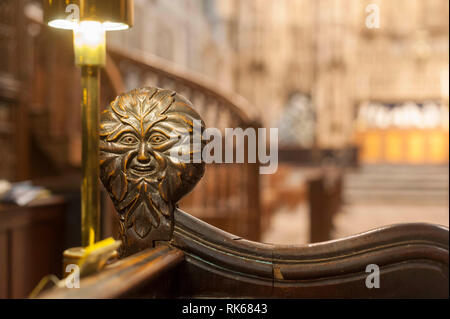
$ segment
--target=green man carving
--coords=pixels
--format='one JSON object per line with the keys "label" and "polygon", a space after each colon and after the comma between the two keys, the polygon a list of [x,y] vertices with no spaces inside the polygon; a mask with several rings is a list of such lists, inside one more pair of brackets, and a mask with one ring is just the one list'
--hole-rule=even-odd
{"label": "green man carving", "polygon": [[[203,144],[194,148],[193,141],[201,141],[201,137],[194,138],[194,134],[201,134],[205,125],[188,100],[173,91],[150,87],[133,90],[117,97],[101,115],[100,136],[100,172],[101,180],[111,197],[119,215],[121,239],[123,243],[120,252],[121,256],[126,256],[146,248],[154,246],[154,242],[160,240],[170,240],[174,228],[173,212],[178,200],[193,189],[204,173],[204,163],[193,163],[194,150],[198,149],[201,153]],[[201,132],[194,132],[193,126],[194,119],[201,122]],[[181,161],[187,156],[190,161]]]}

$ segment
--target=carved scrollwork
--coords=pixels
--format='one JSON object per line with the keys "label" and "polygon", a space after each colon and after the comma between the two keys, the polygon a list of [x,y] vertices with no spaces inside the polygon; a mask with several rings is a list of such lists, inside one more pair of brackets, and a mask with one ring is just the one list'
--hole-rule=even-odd
{"label": "carved scrollwork", "polygon": [[[189,101],[174,91],[151,87],[144,87],[119,95],[101,115],[100,134],[100,175],[102,182],[109,193],[118,212],[120,224],[120,233],[123,244],[120,252],[120,256],[126,256],[149,247],[153,247],[155,241],[166,241],[171,239],[174,227],[174,210],[178,201],[185,195],[191,191],[204,174],[205,166],[203,162],[193,163],[194,152],[203,150],[202,138],[194,138],[194,134],[201,134],[204,128],[204,123]],[[195,119],[201,123],[201,132],[195,132],[193,125]],[[194,147],[194,143],[201,143],[200,147]]]}

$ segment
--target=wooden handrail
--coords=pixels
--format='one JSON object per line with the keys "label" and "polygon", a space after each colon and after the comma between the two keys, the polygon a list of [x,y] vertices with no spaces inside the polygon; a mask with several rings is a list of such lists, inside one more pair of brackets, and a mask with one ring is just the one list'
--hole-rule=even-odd
{"label": "wooden handrail", "polygon": [[163,59],[149,53],[137,50],[127,50],[114,45],[108,45],[108,55],[112,58],[128,60],[140,65],[143,69],[147,69],[167,77],[203,92],[211,96],[227,105],[246,122],[260,122],[259,114],[255,107],[243,97],[233,92],[231,92],[219,87],[213,82],[202,75],[185,69],[174,63]]}
{"label": "wooden handrail", "polygon": [[39,298],[46,299],[57,299],[104,298],[116,298],[121,296],[128,292],[148,283],[159,276],[163,273],[170,270],[184,260],[184,253],[178,249],[161,246],[156,248],[146,250],[117,262],[113,264],[105,270],[94,275],[85,278],[80,281],[80,288],[75,289],[63,288],[54,288],[43,293]]}
{"label": "wooden handrail", "polygon": [[[320,298],[415,297],[427,297],[440,298],[448,296],[448,228],[427,224],[403,224],[387,226],[344,238],[315,244],[301,245],[275,245],[249,241],[216,228],[180,210],[175,210],[175,227],[173,239],[165,246],[143,251],[118,262],[108,269],[81,280],[80,289],[55,288],[44,293],[40,298],[100,298],[129,297],[129,291],[142,291],[135,296],[165,296],[159,285],[164,274],[170,271],[171,286],[168,297],[214,297],[298,298],[303,297]],[[366,267],[372,263],[381,268],[381,289],[367,289],[365,282],[367,276]]]}
{"label": "wooden handrail", "polygon": [[[175,222],[176,222],[173,245],[216,264],[250,276],[255,275],[255,268],[248,263],[237,263],[236,259],[251,260],[260,263],[262,267],[267,268],[262,277],[273,278],[272,264],[294,265],[311,273],[304,278],[313,277],[320,272],[320,263],[324,265],[334,260],[349,260],[355,266],[353,258],[360,258],[365,255],[392,247],[403,247],[408,253],[414,251],[414,246],[429,245],[442,253],[427,255],[426,251],[417,251],[425,259],[430,258],[442,263],[448,263],[449,233],[446,227],[422,223],[415,223],[391,225],[343,238],[324,242],[302,245],[279,245],[260,243],[246,240],[212,226],[180,210],[175,210]],[[386,257],[393,261],[400,256],[391,255]],[[290,279],[303,279],[302,276]],[[329,271],[340,271],[338,269]],[[234,267],[239,264],[239,268]]]}
{"label": "wooden handrail", "polygon": [[[105,71],[114,90],[117,95],[123,92],[126,88],[120,73],[119,67],[114,59],[128,60],[140,65],[143,69],[147,69],[167,77],[203,92],[217,100],[222,102],[246,123],[252,123],[256,125],[260,124],[260,115],[257,109],[243,97],[233,92],[218,87],[216,83],[212,82],[202,75],[185,69],[176,64],[145,52],[136,50],[131,51],[121,48],[116,45],[108,44],[107,49],[107,63]],[[29,22],[38,24],[41,26],[46,27],[43,22],[41,13],[36,12],[41,9],[34,6],[32,10],[26,10],[26,17]],[[28,14],[31,11],[35,14]]]}
{"label": "wooden handrail", "polygon": [[[280,298],[347,298],[426,297],[442,298],[448,296],[449,233],[446,227],[421,223],[390,225],[337,240],[305,245],[277,245],[260,243],[246,240],[211,226],[177,209],[175,213],[175,231],[171,245],[184,251],[186,255],[186,262],[191,265],[181,276],[192,278],[189,287],[182,285],[178,291],[182,296],[194,292],[207,296],[239,297],[246,296],[264,298],[271,297]],[[368,274],[365,269],[369,265],[376,265],[381,269],[381,289],[368,289],[365,284]],[[219,284],[213,283],[213,279],[200,280],[207,273],[216,280],[226,282],[232,281],[235,289],[232,291]]]}

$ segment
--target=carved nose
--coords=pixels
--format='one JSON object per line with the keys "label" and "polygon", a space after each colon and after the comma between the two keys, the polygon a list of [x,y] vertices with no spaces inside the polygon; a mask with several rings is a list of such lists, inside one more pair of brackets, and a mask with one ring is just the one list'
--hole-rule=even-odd
{"label": "carved nose", "polygon": [[145,145],[146,144],[142,143],[139,148],[139,152],[137,158],[138,162],[145,164],[149,162],[150,161],[150,157],[147,151],[146,150]]}

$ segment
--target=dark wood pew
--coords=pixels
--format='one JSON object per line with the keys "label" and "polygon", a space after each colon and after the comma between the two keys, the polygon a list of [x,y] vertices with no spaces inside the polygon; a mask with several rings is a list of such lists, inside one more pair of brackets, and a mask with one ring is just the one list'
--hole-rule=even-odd
{"label": "dark wood pew", "polygon": [[333,229],[333,219],[340,209],[342,201],[342,171],[337,168],[332,169],[328,168],[323,168],[321,172],[311,177],[308,181],[308,195],[309,205],[310,227],[310,243],[325,241],[331,239],[331,233]]}
{"label": "dark wood pew", "polygon": [[[133,246],[135,251],[98,273],[82,279],[80,289],[55,288],[44,292],[41,297],[52,298],[68,298],[72,297],[95,298],[140,297],[145,298],[178,297],[233,296],[246,297],[316,297],[448,297],[448,229],[440,226],[417,224],[390,226],[340,240],[301,246],[282,246],[253,242],[243,238],[257,238],[259,216],[259,201],[257,164],[247,165],[240,171],[234,167],[225,173],[209,164],[205,178],[189,196],[183,206],[190,214],[175,208],[178,197],[169,197],[170,209],[168,216],[159,216],[171,226],[165,231],[152,227],[148,234],[133,241],[124,240],[124,248]],[[78,141],[80,134],[74,128],[78,126],[72,122],[64,123],[62,118],[79,118],[79,93],[76,89],[77,75],[73,61],[70,35],[63,41],[51,41],[55,34],[42,27],[43,33],[29,40],[36,78],[30,79],[30,83],[42,83],[41,87],[30,85],[34,107],[31,132],[42,150],[56,167],[81,164],[75,156],[63,163],[60,155],[70,148],[63,141]],[[114,96],[127,90],[125,80],[129,74],[137,75],[140,83],[177,90],[193,101],[196,111],[202,114],[207,124],[212,127],[247,127],[256,123],[242,111],[252,109],[250,105],[232,95],[221,92],[201,79],[150,57],[110,48],[102,89],[104,106]],[[382,287],[369,289],[365,287],[366,267],[370,263],[380,265]],[[231,210],[233,219],[219,219],[224,210],[222,204],[229,194],[235,195],[237,205]],[[238,232],[237,237],[205,223],[189,214],[209,221],[223,228]],[[71,91],[58,89],[46,91],[47,83],[75,88]],[[124,239],[133,239],[130,233],[121,233]],[[57,128],[49,129],[49,123],[60,123]],[[229,223],[236,223],[242,227],[235,228]],[[149,225],[144,222],[140,226],[144,229]],[[55,44],[64,42],[58,50]],[[68,127],[66,132],[59,127]],[[190,190],[184,189],[182,196]],[[60,105],[68,105],[63,110]]]}
{"label": "dark wood pew", "polygon": [[61,269],[60,257],[63,251],[65,222],[65,210],[66,202],[62,197],[53,196],[46,199],[36,200],[25,206],[1,203],[0,208],[0,298],[26,298],[42,277],[50,273],[61,275]]}
{"label": "dark wood pew", "polygon": [[[80,289],[55,288],[44,293],[40,298],[184,298],[207,297],[227,298],[231,297],[274,298],[448,298],[448,228],[424,224],[408,224],[388,226],[350,237],[332,241],[300,246],[262,244],[246,240],[218,229],[180,210],[175,210],[175,228],[172,239],[157,246],[128,257],[99,273],[81,280]],[[380,267],[380,288],[366,288],[366,266],[374,263]]]}
{"label": "dark wood pew", "polygon": [[285,208],[289,211],[293,213],[299,204],[308,202],[308,181],[311,177],[311,175],[315,176],[318,171],[314,168],[300,168],[294,165],[287,165],[283,163],[279,163],[277,170],[274,174],[268,175],[263,177],[262,186],[262,193],[261,198],[262,202],[261,227],[263,231],[266,231],[269,227],[274,214],[281,209]]}
{"label": "dark wood pew", "polygon": [[340,210],[342,202],[342,183],[343,179],[342,168],[336,167],[302,166],[288,164],[281,164],[275,174],[267,176],[262,188],[263,188],[262,197],[263,203],[262,226],[266,228],[275,212],[284,207],[293,212],[299,204],[304,204],[309,206],[309,240],[304,242],[318,242],[328,240],[332,238],[333,225],[333,220],[335,216]]}
{"label": "dark wood pew", "polygon": [[[248,240],[221,230],[179,209],[176,203],[194,188],[204,174],[205,163],[179,162],[168,155],[173,144],[156,144],[146,155],[147,139],[133,128],[135,114],[146,114],[145,118],[139,121],[143,133],[165,128],[171,134],[183,131],[192,132],[191,122],[201,118],[186,99],[170,90],[146,87],[121,95],[102,115],[100,134],[100,159],[101,179],[118,212],[122,245],[119,251],[122,260],[110,265],[105,269],[81,280],[79,289],[54,288],[43,293],[40,298],[108,298],[125,297],[158,298],[166,297],[179,298],[211,297],[296,298],[448,298],[449,233],[446,227],[424,224],[405,224],[388,226],[346,238],[300,246],[266,244]],[[367,271],[369,264],[379,269],[380,288],[367,286],[371,273]],[[122,143],[117,133],[122,130],[136,134],[136,144]],[[144,170],[144,158],[151,163],[152,169]],[[136,167],[136,160],[142,163]],[[140,160],[137,154],[143,154]]]}
{"label": "dark wood pew", "polygon": [[[136,291],[148,284],[155,286],[157,282],[167,281],[167,274],[173,275],[174,268],[184,261],[184,253],[180,250],[171,248],[167,246],[160,246],[153,249],[148,249],[110,265],[102,272],[84,279],[81,284],[84,289],[56,289],[51,292],[43,294],[41,298],[112,298],[128,296],[129,297],[136,293]],[[152,291],[146,291],[147,297],[152,295],[157,296],[165,296],[169,297],[173,295],[172,288],[167,291],[161,287]]]}

